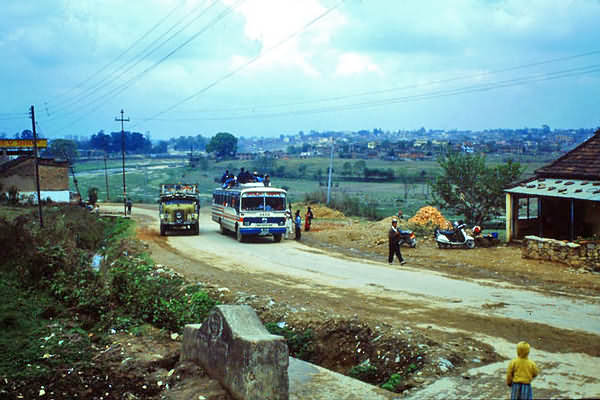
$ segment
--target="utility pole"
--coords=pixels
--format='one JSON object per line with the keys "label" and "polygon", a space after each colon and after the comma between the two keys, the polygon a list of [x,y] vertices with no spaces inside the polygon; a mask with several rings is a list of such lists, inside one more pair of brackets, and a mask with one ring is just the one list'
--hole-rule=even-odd
{"label": "utility pole", "polygon": [[31,118],[32,122],[33,135],[34,153],[34,158],[35,172],[37,192],[38,202],[39,215],[40,225],[43,229],[43,220],[40,189],[39,171],[39,167],[37,143],[37,138],[35,118],[34,108],[33,104],[30,109]]}
{"label": "utility pole", "polygon": [[109,199],[109,181],[107,171],[107,154],[105,150],[104,157],[105,174],[106,190],[106,200],[108,203]]}
{"label": "utility pole", "polygon": [[332,178],[333,160],[334,144],[334,140],[332,136],[331,139],[331,143],[330,162],[328,178],[327,200],[327,204],[328,206],[330,202],[331,184]]}
{"label": "utility pole", "polygon": [[125,165],[125,137],[123,125],[123,122],[130,122],[129,118],[124,119],[123,115],[124,113],[123,108],[120,112],[121,116],[120,118],[115,118],[115,121],[121,122],[121,132],[122,162],[123,184],[123,193],[124,211],[124,215],[127,216],[127,192],[126,188]]}

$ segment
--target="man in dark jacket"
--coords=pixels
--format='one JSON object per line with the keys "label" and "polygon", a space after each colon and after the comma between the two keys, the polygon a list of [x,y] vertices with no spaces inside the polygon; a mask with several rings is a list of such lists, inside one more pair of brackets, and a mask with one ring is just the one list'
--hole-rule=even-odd
{"label": "man in dark jacket", "polygon": [[396,255],[401,265],[405,264],[407,262],[403,258],[400,249],[399,241],[401,237],[401,235],[397,227],[397,219],[394,218],[392,221],[392,225],[390,229],[388,234],[389,238],[389,253],[388,260],[389,264],[393,263],[394,254]]}

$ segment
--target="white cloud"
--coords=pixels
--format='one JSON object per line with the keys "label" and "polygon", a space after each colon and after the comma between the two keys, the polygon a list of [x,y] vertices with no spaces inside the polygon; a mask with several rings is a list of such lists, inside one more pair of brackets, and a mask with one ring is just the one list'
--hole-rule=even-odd
{"label": "white cloud", "polygon": [[379,67],[374,63],[372,61],[369,56],[356,53],[345,53],[340,56],[335,72],[336,76],[346,77],[366,73],[376,73],[380,75],[383,74]]}
{"label": "white cloud", "polygon": [[[255,70],[271,70],[277,68],[299,68],[306,75],[315,77],[320,74],[317,64],[313,59],[317,53],[328,45],[331,37],[335,31],[345,24],[345,19],[338,11],[334,11],[327,15],[324,19],[305,29],[307,24],[325,12],[327,8],[317,0],[249,0],[236,10],[245,18],[244,34],[248,40],[260,42],[260,59],[250,67]],[[234,66],[247,58],[234,55],[232,59]],[[234,0],[224,0],[224,4],[231,5],[235,4]]]}

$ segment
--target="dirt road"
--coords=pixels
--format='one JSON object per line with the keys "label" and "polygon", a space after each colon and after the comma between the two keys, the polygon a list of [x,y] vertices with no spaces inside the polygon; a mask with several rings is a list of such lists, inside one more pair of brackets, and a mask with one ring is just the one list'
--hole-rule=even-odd
{"label": "dirt road", "polygon": [[[544,371],[534,384],[536,396],[551,397],[600,397],[600,381],[597,376],[597,367],[600,363],[600,298],[595,296],[551,295],[501,282],[469,279],[463,280],[426,270],[349,257],[343,254],[312,248],[294,241],[283,241],[277,244],[266,238],[259,238],[246,243],[238,243],[233,236],[222,236],[208,214],[201,214],[200,236],[173,235],[166,238],[158,236],[157,210],[134,208],[134,218],[139,222],[139,236],[151,245],[154,260],[170,266],[193,280],[209,281],[228,290],[268,296],[278,303],[286,303],[306,312],[306,319],[317,315],[351,317],[373,324],[387,323],[394,329],[410,329],[420,332],[439,343],[454,343],[465,361],[462,368],[446,368],[437,376],[426,376],[422,386],[411,390],[409,396],[435,398],[453,396],[489,398],[505,397],[506,390],[502,382],[507,359],[514,357],[515,342],[528,340],[533,348],[531,356]],[[476,356],[469,354],[472,340],[483,345],[492,346],[500,361],[481,366]]]}

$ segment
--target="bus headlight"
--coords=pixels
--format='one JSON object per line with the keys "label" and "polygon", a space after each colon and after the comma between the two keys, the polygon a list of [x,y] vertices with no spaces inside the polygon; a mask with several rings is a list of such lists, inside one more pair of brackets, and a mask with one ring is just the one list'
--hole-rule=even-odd
{"label": "bus headlight", "polygon": [[285,220],[280,220],[279,224],[280,226],[284,226],[285,224]]}
{"label": "bus headlight", "polygon": [[246,219],[247,220],[243,220],[243,224],[244,226],[248,226],[252,223],[250,221]]}

